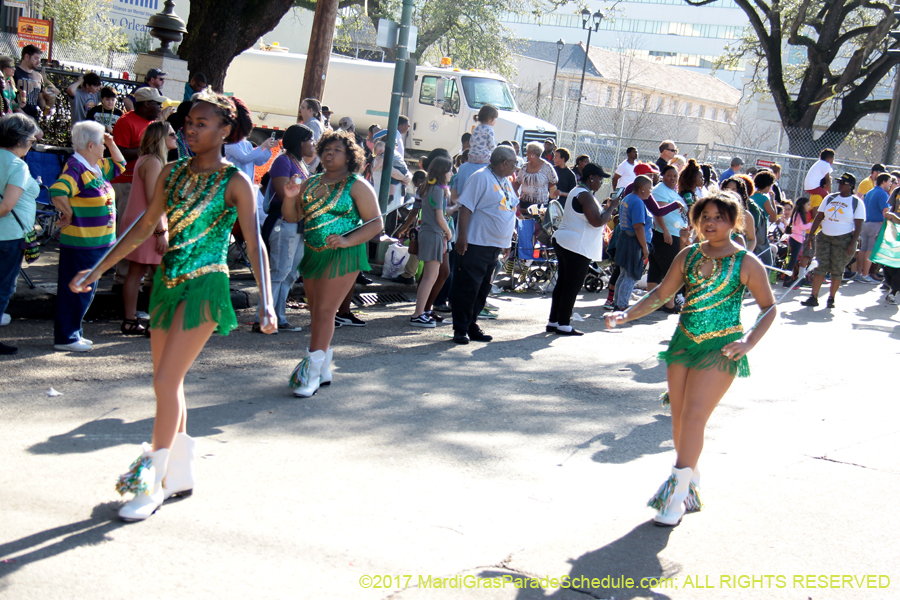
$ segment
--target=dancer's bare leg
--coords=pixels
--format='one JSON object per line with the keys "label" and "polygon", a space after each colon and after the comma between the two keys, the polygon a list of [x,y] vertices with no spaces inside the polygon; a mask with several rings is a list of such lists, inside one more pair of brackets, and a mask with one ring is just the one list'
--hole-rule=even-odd
{"label": "dancer's bare leg", "polygon": [[676,446],[678,450],[675,468],[696,468],[703,447],[705,427],[710,416],[734,380],[734,376],[715,368],[704,370],[687,369],[687,373],[682,406],[680,412],[679,434]]}
{"label": "dancer's bare leg", "polygon": [[157,408],[153,432],[153,451],[163,448],[171,449],[176,433],[186,431],[186,408],[183,385],[185,376],[217,326],[216,322],[210,321],[190,330],[184,330],[180,327],[183,322],[185,305],[182,301],[176,310],[168,333],[161,329],[152,329],[151,342],[154,370],[153,382],[157,400]]}
{"label": "dancer's bare leg", "polygon": [[310,352],[320,350],[324,352],[328,350],[334,333],[334,318],[342,302],[356,280],[358,271],[353,271],[340,277],[315,279],[304,278],[304,286],[307,292],[307,299],[312,319],[311,323]]}

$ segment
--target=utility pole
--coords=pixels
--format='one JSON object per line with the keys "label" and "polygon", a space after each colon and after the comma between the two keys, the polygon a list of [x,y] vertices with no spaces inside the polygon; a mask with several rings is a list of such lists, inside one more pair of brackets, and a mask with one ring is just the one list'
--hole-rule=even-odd
{"label": "utility pole", "polygon": [[[884,153],[883,159],[883,163],[888,165],[893,164],[894,152],[898,137],[898,126],[900,126],[900,64],[895,67],[895,80],[887,132],[887,142]],[[896,26],[900,21],[900,11],[895,4],[893,14],[895,19],[895,28],[890,31],[888,35],[896,42],[900,40],[900,30]],[[886,51],[889,57],[894,58],[900,56],[900,48],[890,48]]]}
{"label": "utility pole", "polygon": [[379,204],[382,214],[387,208],[390,184],[390,175],[393,162],[393,156],[396,145],[396,136],[401,103],[404,87],[404,81],[409,55],[409,48],[410,28],[412,11],[414,7],[413,0],[403,0],[401,19],[397,44],[396,61],[388,122],[388,131],[385,138],[386,147],[383,155],[382,178],[378,191]]}
{"label": "utility pole", "polygon": [[334,33],[336,25],[339,0],[317,0],[305,69],[301,90],[301,96],[298,103],[298,122],[302,122],[299,112],[299,106],[305,98],[314,98],[322,101],[327,71],[333,44]]}

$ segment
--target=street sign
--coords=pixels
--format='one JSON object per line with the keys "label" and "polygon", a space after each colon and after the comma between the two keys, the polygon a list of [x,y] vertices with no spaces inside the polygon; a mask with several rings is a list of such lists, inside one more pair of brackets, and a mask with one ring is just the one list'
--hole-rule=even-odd
{"label": "street sign", "polygon": [[[387,49],[396,49],[398,42],[400,25],[394,22],[384,19],[380,19],[377,27],[376,46]],[[410,52],[414,52],[416,47],[417,39],[417,27],[409,26],[409,38],[407,48]]]}
{"label": "street sign", "polygon": [[24,10],[28,8],[27,4],[27,0],[4,0],[4,5],[11,8],[19,8]]}
{"label": "street sign", "polygon": [[775,163],[774,161],[770,160],[761,159],[757,159],[756,164],[757,167],[762,168],[771,168]]}
{"label": "street sign", "polygon": [[26,17],[18,17],[18,45],[20,48],[30,44],[39,47],[43,53],[48,55],[48,59],[52,58],[52,54],[53,24],[51,20],[45,20]]}

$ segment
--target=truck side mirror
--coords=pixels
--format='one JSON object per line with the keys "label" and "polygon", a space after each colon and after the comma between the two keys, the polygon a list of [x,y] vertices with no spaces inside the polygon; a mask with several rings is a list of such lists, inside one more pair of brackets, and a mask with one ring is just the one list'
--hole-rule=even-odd
{"label": "truck side mirror", "polygon": [[436,81],[435,95],[434,104],[436,106],[444,106],[445,90],[445,81],[442,77],[438,77]]}

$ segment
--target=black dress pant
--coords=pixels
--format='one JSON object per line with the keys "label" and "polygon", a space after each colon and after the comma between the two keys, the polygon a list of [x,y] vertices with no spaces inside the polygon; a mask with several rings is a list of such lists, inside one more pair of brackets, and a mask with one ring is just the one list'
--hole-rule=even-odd
{"label": "black dress pant", "polygon": [[550,323],[557,323],[561,326],[569,326],[577,296],[583,286],[588,270],[590,262],[590,258],[565,249],[554,240],[553,241],[558,261],[558,271],[557,282],[552,294],[552,301],[549,319]]}
{"label": "black dress pant", "polygon": [[457,255],[455,267],[453,273],[453,283],[450,296],[453,326],[454,331],[468,334],[471,328],[476,325],[477,317],[484,308],[486,300],[491,288],[497,258],[501,250],[500,248],[468,244],[465,254],[461,256]]}

